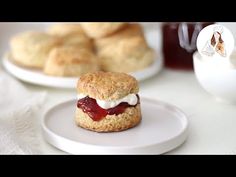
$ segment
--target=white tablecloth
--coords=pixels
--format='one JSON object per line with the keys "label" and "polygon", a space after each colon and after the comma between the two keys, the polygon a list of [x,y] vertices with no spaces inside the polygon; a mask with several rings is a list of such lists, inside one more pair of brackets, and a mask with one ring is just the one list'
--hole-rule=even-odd
{"label": "white tablecloth", "polygon": [[46,92],[39,91],[33,92],[28,90],[19,82],[7,74],[0,68],[0,97],[1,95],[0,104],[0,154],[37,154],[42,153],[40,146],[39,138],[41,134],[39,125],[40,121],[41,113],[42,106],[45,100],[46,96]]}

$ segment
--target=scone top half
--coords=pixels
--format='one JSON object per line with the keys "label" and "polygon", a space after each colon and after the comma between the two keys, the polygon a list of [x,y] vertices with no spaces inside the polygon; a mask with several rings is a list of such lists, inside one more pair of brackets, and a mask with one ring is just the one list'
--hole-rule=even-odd
{"label": "scone top half", "polygon": [[79,95],[85,95],[97,100],[112,101],[121,99],[125,97],[130,94],[137,94],[139,90],[138,83],[138,81],[133,77],[127,74],[123,73],[110,72],[106,72],[98,71],[100,72],[89,73],[82,76],[81,76],[79,82],[78,80],[77,89]]}

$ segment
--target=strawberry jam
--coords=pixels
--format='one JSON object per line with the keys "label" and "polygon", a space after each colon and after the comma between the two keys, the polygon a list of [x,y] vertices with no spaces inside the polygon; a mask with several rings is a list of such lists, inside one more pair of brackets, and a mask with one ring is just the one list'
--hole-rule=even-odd
{"label": "strawberry jam", "polygon": [[129,105],[128,103],[124,102],[123,102],[116,106],[112,108],[106,109],[101,108],[97,103],[95,99],[88,97],[88,96],[79,100],[78,99],[77,106],[78,108],[82,109],[84,113],[88,114],[90,118],[91,118],[95,121],[98,121],[105,117],[105,116],[110,115],[116,115],[120,114],[124,112],[126,108],[130,107],[134,107],[141,102],[138,95],[135,95],[138,97],[138,101],[136,105]]}

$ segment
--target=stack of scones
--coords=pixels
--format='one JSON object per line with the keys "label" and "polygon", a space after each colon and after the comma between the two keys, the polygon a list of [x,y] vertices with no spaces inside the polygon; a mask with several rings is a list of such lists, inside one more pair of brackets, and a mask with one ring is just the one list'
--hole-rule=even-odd
{"label": "stack of scones", "polygon": [[12,37],[10,43],[11,50],[9,54],[9,57],[11,61],[20,66],[27,68],[40,70],[47,75],[62,77],[76,77],[90,72],[99,71],[123,72],[128,73],[138,71],[150,66],[153,62],[155,53],[153,49],[148,46],[142,27],[138,24],[117,22],[89,22],[87,23],[61,23],[51,25],[45,32],[41,31],[27,31]]}

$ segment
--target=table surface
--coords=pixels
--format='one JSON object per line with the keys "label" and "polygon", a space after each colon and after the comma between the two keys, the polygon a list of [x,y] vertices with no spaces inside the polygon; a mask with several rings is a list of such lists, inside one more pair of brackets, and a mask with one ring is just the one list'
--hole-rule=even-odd
{"label": "table surface", "polygon": [[[232,154],[236,153],[236,127],[235,129],[236,121],[236,105],[229,105],[217,102],[214,98],[203,90],[198,83],[193,72],[191,71],[176,71],[165,69],[163,69],[160,73],[155,76],[140,83],[140,96],[160,100],[175,105],[184,111],[188,117],[189,123],[189,133],[188,138],[184,144],[176,149],[166,154]],[[69,99],[76,98],[76,90],[67,90],[42,87],[24,83],[32,92],[46,90],[48,93],[47,99],[42,112],[44,112],[54,105]],[[45,154],[63,154],[65,153],[48,144],[41,135],[41,146]]]}

